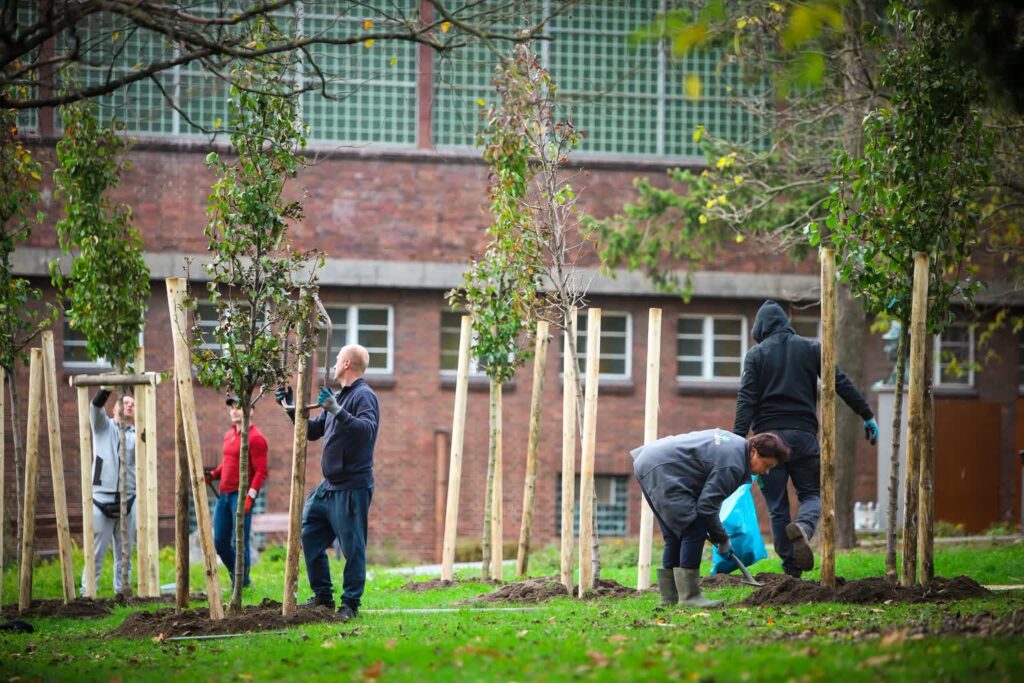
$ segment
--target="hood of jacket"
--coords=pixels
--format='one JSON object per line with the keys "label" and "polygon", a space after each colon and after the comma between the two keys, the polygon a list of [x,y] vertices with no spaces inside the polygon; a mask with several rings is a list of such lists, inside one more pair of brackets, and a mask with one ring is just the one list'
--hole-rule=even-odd
{"label": "hood of jacket", "polygon": [[780,332],[784,333],[795,334],[795,330],[791,327],[789,318],[780,305],[771,300],[767,300],[760,308],[755,318],[752,334],[755,341],[760,343],[770,336]]}

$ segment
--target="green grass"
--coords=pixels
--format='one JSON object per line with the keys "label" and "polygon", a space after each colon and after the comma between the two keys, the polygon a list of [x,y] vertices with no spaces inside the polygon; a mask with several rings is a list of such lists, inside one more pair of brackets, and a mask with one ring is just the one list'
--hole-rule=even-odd
{"label": "green grass", "polygon": [[[111,616],[100,620],[36,619],[34,635],[0,633],[0,680],[136,681],[363,680],[408,681],[492,680],[516,681],[605,680],[613,681],[812,680],[872,681],[959,680],[1023,680],[1024,638],[951,636],[915,638],[900,632],[922,622],[938,624],[956,614],[992,613],[1003,616],[1024,608],[1024,591],[1004,592],[988,598],[949,604],[860,606],[829,604],[760,609],[737,606],[751,589],[733,588],[710,593],[729,602],[728,608],[703,612],[656,609],[657,595],[583,602],[560,598],[530,611],[499,613],[467,609],[454,613],[362,614],[355,623],[296,627],[284,633],[254,634],[235,639],[162,643],[106,637],[132,611],[121,607]],[[967,573],[983,583],[1024,583],[1024,545],[1019,543],[937,548],[937,573],[946,576]],[[472,580],[447,590],[413,593],[398,589],[411,578],[373,567],[363,609],[445,607],[456,601],[493,589]],[[283,563],[272,551],[252,571],[253,588],[245,594],[252,604],[268,597],[280,600]],[[631,585],[635,584],[635,546],[612,543],[605,546],[603,576]],[[838,574],[851,579],[881,574],[885,560],[879,552],[852,551],[838,554]],[[52,562],[36,567],[34,597],[59,597],[59,570]],[[532,558],[531,575],[556,574],[557,553],[549,548]],[[17,599],[14,571],[4,575],[4,603]],[[110,560],[100,579],[101,597],[110,593]],[[162,580],[170,582],[172,557],[163,553]],[[779,569],[773,557],[754,566],[754,572]],[[193,567],[192,590],[202,589],[200,569]],[[300,600],[310,595],[304,576],[300,578]],[[340,578],[340,564],[332,562],[333,577]]]}

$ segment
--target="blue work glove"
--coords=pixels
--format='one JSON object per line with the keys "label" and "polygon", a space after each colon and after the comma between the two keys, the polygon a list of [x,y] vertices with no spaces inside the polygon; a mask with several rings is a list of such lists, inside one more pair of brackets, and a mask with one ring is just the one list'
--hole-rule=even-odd
{"label": "blue work glove", "polygon": [[870,441],[870,445],[876,445],[879,434],[879,426],[875,419],[872,418],[864,421],[864,428],[865,438]]}
{"label": "blue work glove", "polygon": [[290,386],[286,388],[283,386],[279,386],[275,392],[275,400],[280,406],[286,403],[289,405],[293,405],[294,401],[292,388]]}
{"label": "blue work glove", "polygon": [[728,538],[721,542],[716,544],[716,548],[719,555],[723,558],[729,558],[732,551],[731,544],[730,540]]}
{"label": "blue work glove", "polygon": [[318,405],[331,414],[335,414],[341,409],[332,391],[326,387],[322,387],[318,395],[317,400]]}

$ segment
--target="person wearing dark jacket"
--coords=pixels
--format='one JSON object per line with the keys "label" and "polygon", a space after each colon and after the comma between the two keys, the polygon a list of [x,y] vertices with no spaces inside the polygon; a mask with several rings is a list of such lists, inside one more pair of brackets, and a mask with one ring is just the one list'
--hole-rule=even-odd
{"label": "person wearing dark jacket", "polygon": [[[348,345],[339,351],[334,369],[334,379],[343,389],[336,394],[324,386],[320,391],[317,402],[324,411],[308,423],[309,441],[324,440],[321,463],[324,481],[307,497],[302,517],[302,543],[308,578],[314,595],[304,606],[325,606],[334,609],[333,587],[326,550],[338,539],[346,559],[343,575],[343,592],[338,613],[345,621],[357,616],[366,580],[367,519],[374,486],[373,467],[374,449],[378,433],[380,413],[377,396],[362,377],[370,361],[367,350],[359,345]],[[289,390],[280,389],[276,394],[278,401],[292,403]]]}
{"label": "person wearing dark jacket", "polygon": [[[774,546],[786,574],[797,577],[804,571],[813,568],[813,553],[808,542],[815,532],[820,514],[820,450],[818,442],[817,396],[821,362],[820,343],[797,335],[781,305],[768,299],[757,312],[752,332],[757,345],[746,353],[738,396],[733,432],[744,438],[751,429],[756,433],[770,430],[782,438],[792,453],[790,462],[762,477],[763,491],[771,515]],[[867,402],[843,371],[837,367],[835,380],[836,392],[864,421],[865,435],[873,445],[877,441],[879,427]],[[795,522],[791,522],[787,484],[791,478],[799,501],[799,513]]]}
{"label": "person wearing dark jacket", "polygon": [[721,429],[710,429],[662,438],[633,450],[634,473],[642,492],[653,511],[665,541],[661,568],[657,572],[659,590],[663,605],[675,604],[699,607],[714,607],[722,603],[704,598],[699,585],[699,567],[705,541],[710,538],[722,556],[728,556],[731,549],[729,537],[718,516],[724,500],[754,475],[766,473],[789,459],[789,450],[779,437],[772,433],[758,434],[745,439]]}

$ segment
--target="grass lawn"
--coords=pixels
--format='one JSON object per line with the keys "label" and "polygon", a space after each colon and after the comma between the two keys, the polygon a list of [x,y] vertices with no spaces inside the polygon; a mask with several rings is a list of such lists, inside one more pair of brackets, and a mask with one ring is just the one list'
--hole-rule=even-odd
{"label": "grass lawn", "polygon": [[[1024,635],[990,635],[983,623],[1015,621],[1017,634],[1024,633],[1024,591],[999,592],[990,597],[953,603],[866,605],[825,604],[752,609],[739,605],[751,588],[729,588],[708,593],[727,601],[726,608],[706,611],[657,609],[657,594],[582,602],[561,598],[520,611],[497,612],[468,608],[452,613],[374,613],[370,610],[444,607],[494,588],[471,580],[448,589],[416,593],[400,589],[411,578],[372,567],[361,616],[348,624],[313,625],[228,639],[161,642],[107,636],[132,610],[119,607],[112,616],[94,620],[33,619],[34,634],[0,633],[0,681],[61,680],[86,681],[250,681],[273,680],[441,681],[460,680],[540,681],[576,680],[649,681],[797,680],[888,681],[971,680],[975,681],[1024,680]],[[970,575],[983,584],[1024,584],[1024,543],[936,547],[936,572],[941,576]],[[283,553],[271,549],[254,568],[247,603],[281,599]],[[838,574],[849,579],[881,575],[885,563],[882,553],[857,550],[837,555]],[[635,546],[611,544],[605,548],[603,577],[635,586]],[[49,562],[36,568],[34,598],[56,598],[60,595],[58,566]],[[549,548],[532,559],[531,576],[557,574],[557,554]],[[4,575],[4,604],[16,601],[16,575],[11,569]],[[174,560],[167,548],[162,557],[162,580],[171,581]],[[101,597],[110,596],[110,557],[100,579]],[[779,571],[775,557],[757,564],[753,571]],[[192,567],[192,590],[202,590],[201,567]],[[300,601],[311,595],[304,576],[300,576]],[[340,564],[332,563],[332,575],[340,582]],[[462,572],[466,580],[479,572]]]}

